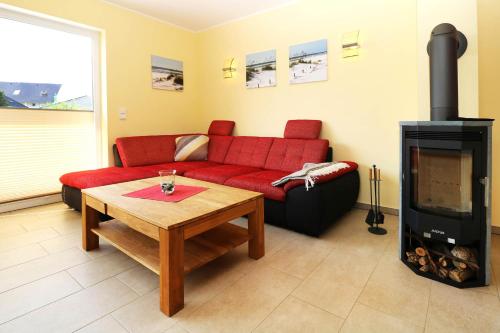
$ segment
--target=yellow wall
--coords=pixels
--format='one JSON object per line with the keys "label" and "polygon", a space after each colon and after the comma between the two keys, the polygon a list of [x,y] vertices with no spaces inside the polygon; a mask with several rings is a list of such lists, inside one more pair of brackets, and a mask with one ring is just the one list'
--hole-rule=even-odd
{"label": "yellow wall", "polygon": [[[329,139],[333,147],[335,160],[353,160],[360,164],[362,181],[360,201],[369,203],[369,189],[367,179],[368,168],[375,162],[381,169],[384,181],[382,185],[382,205],[397,208],[399,195],[399,120],[417,120],[416,21],[416,3],[412,1],[390,0],[357,0],[352,1],[304,0],[280,9],[206,31],[197,35],[200,73],[198,80],[200,95],[199,107],[204,124],[215,118],[232,119],[236,121],[237,135],[257,135],[282,136],[287,119],[319,119],[323,121],[322,137]],[[328,38],[328,81],[295,85],[288,84],[288,45]],[[273,48],[277,49],[277,87],[246,90],[244,64],[246,54]],[[360,29],[361,56],[349,59],[341,59],[341,37],[343,33]],[[238,61],[238,76],[233,79],[222,79],[223,60],[228,57],[236,57]]]}
{"label": "yellow wall", "polygon": [[[116,137],[131,135],[189,132],[200,129],[196,121],[196,101],[197,97],[195,39],[193,33],[166,24],[98,0],[45,0],[41,1],[25,0],[3,0],[4,3],[102,29],[104,34],[106,56],[107,94],[107,115],[108,143],[112,144]],[[184,70],[185,92],[175,92],[151,89],[150,57],[153,54],[184,61]],[[118,120],[118,107],[126,107],[128,111],[128,120]]]}
{"label": "yellow wall", "polygon": [[500,2],[497,0],[478,0],[478,8],[479,56],[479,116],[487,118],[496,118],[493,128],[493,171],[492,182],[493,197],[492,216],[493,224],[500,228],[500,122],[500,83],[499,79],[500,75],[500,40],[497,35],[500,30]]}

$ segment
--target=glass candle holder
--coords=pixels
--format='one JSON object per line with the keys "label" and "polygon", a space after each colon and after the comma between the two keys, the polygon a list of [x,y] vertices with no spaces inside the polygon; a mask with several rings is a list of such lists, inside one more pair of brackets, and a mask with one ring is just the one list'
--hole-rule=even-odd
{"label": "glass candle holder", "polygon": [[176,170],[161,170],[159,171],[160,179],[160,184],[162,192],[166,195],[171,195],[175,190],[175,178]]}

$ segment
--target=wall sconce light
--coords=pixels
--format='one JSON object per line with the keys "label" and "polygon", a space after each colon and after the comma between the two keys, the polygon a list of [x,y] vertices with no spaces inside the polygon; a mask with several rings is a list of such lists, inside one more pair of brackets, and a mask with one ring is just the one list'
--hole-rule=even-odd
{"label": "wall sconce light", "polygon": [[234,74],[232,74],[236,72],[236,63],[235,58],[225,59],[223,70],[222,68],[224,78],[232,78]]}
{"label": "wall sconce light", "polygon": [[345,58],[359,56],[359,51],[360,47],[358,37],[359,39],[359,29],[358,31],[348,32],[349,33],[344,33],[342,37],[342,57]]}

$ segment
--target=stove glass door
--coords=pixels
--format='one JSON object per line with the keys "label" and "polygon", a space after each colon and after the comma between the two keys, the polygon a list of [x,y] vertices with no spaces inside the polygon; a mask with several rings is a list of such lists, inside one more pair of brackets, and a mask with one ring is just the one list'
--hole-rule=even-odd
{"label": "stove glass door", "polygon": [[466,218],[472,216],[473,170],[473,154],[472,150],[456,150],[415,147],[411,147],[411,206],[415,209],[434,214],[457,218]]}

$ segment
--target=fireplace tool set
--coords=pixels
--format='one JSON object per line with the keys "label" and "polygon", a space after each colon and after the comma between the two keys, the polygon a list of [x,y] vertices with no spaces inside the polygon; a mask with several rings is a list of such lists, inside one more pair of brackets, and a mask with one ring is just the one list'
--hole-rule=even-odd
{"label": "fireplace tool set", "polygon": [[370,195],[370,209],[365,220],[366,223],[370,225],[368,229],[369,232],[378,235],[383,235],[387,233],[386,229],[379,227],[379,224],[384,224],[384,216],[380,208],[380,184],[381,180],[380,173],[380,169],[377,169],[376,165],[373,165],[373,168],[369,169]]}

